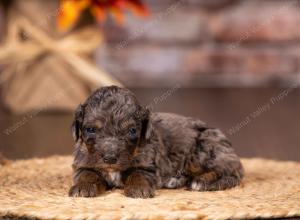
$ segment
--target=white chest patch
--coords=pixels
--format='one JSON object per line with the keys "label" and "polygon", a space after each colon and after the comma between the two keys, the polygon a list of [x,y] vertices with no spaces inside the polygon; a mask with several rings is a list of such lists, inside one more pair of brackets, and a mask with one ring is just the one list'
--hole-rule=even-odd
{"label": "white chest patch", "polygon": [[107,172],[105,176],[105,178],[108,184],[112,187],[122,187],[123,185],[122,181],[121,180],[121,176],[120,172],[116,172],[112,171],[111,172]]}

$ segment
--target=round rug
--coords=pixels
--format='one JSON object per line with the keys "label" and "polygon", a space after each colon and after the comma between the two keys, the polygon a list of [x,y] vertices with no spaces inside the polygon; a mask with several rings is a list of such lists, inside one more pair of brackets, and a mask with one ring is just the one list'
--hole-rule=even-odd
{"label": "round rug", "polygon": [[71,198],[67,195],[71,182],[71,170],[72,156],[54,156],[49,158],[43,159],[20,160],[0,166],[0,217],[21,217],[37,219],[136,219],[226,219],[282,217],[300,216],[300,163],[292,162],[283,162],[261,159],[242,159],[246,173],[245,178],[240,186],[226,191],[210,192],[193,192],[182,189],[178,190],[159,190],[153,199],[133,199],[124,196],[122,190],[114,190],[96,198]]}

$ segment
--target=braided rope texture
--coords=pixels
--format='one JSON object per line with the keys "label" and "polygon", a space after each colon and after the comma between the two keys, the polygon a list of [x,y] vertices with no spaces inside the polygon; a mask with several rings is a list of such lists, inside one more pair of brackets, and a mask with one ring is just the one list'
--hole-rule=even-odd
{"label": "braided rope texture", "polygon": [[1,166],[0,164],[0,217],[23,217],[31,219],[94,219],[112,220],[125,219],[140,219],[159,220],[166,219],[170,220],[181,219],[228,219],[282,217],[300,216],[300,163],[292,162],[283,162],[261,159],[242,159],[247,175],[240,186],[226,191],[210,192],[193,192],[182,189],[176,190],[158,190],[154,199],[135,199],[124,197],[122,190],[114,190],[96,198],[71,198],[67,196],[68,190],[71,185],[71,156],[54,156],[49,158],[41,159],[20,160]]}

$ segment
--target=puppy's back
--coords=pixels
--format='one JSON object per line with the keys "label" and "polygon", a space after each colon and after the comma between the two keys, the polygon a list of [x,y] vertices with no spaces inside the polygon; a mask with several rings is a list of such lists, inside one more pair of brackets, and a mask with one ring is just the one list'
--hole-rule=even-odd
{"label": "puppy's back", "polygon": [[234,176],[239,180],[243,177],[244,173],[242,165],[231,144],[224,134],[218,129],[210,127],[203,122],[197,119],[169,113],[154,113],[152,116],[153,123],[158,132],[161,137],[168,154],[172,158],[184,158],[184,160],[188,160],[193,157],[195,158],[190,161],[196,161],[201,166],[206,169],[215,171],[220,175],[225,175]]}
{"label": "puppy's back", "polygon": [[179,115],[172,113],[151,113],[151,119],[155,130],[157,130],[164,144],[167,148],[169,152],[176,151],[180,151],[188,153],[195,144],[195,141],[198,135],[198,129],[207,127],[205,123],[197,119],[192,118]]}

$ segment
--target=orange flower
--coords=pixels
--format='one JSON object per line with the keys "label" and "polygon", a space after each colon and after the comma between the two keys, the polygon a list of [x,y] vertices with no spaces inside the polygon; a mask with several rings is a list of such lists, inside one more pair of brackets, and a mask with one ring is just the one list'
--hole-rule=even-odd
{"label": "orange flower", "polygon": [[58,17],[58,26],[60,30],[67,30],[74,26],[81,14],[83,10],[89,9],[92,14],[98,22],[104,22],[108,13],[110,13],[113,17],[118,23],[124,23],[124,17],[123,12],[127,9],[131,11],[138,16],[147,16],[149,13],[148,9],[144,6],[140,0],[61,0],[61,2]]}

